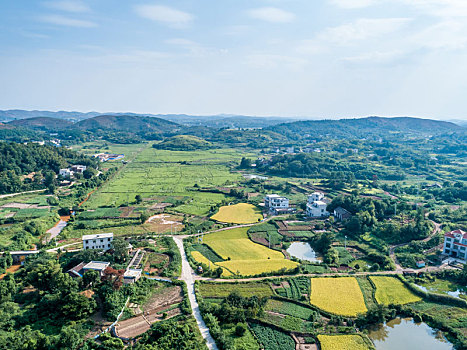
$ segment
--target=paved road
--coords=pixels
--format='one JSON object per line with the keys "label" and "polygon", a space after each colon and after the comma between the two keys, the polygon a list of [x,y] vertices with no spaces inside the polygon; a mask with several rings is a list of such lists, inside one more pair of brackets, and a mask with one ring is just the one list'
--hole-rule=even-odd
{"label": "paved road", "polygon": [[42,243],[46,244],[50,242],[61,233],[61,232],[67,225],[67,221],[60,219],[60,221],[53,227],[47,231],[46,232],[48,235],[47,234]]}
{"label": "paved road", "polygon": [[206,342],[209,349],[214,350],[218,350],[216,344],[209,331],[209,329],[206,325],[202,317],[196,298],[194,287],[194,274],[192,269],[188,262],[184,248],[183,243],[183,238],[176,236],[172,236],[179,249],[182,259],[182,271],[181,278],[187,285],[188,295],[192,310],[192,313],[197,323],[199,329],[202,335]]}

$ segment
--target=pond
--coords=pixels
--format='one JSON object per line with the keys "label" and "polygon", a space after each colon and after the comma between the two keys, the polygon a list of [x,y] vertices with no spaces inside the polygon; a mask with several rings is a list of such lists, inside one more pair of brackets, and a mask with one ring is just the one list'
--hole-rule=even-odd
{"label": "pond", "polygon": [[463,287],[454,283],[445,280],[437,279],[436,281],[428,283],[424,285],[414,284],[423,291],[441,294],[446,294],[456,298],[467,299],[467,287]]}
{"label": "pond", "polygon": [[287,250],[288,253],[292,256],[297,258],[301,260],[304,260],[316,263],[320,263],[321,261],[317,258],[317,254],[316,253],[312,248],[309,243],[301,242],[293,242]]}
{"label": "pond", "polygon": [[451,343],[448,342],[440,331],[433,329],[424,323],[416,323],[411,319],[405,319],[397,318],[383,325],[380,325],[370,331],[369,336],[375,345],[376,350],[424,350],[428,349],[433,350],[450,350],[454,349]]}

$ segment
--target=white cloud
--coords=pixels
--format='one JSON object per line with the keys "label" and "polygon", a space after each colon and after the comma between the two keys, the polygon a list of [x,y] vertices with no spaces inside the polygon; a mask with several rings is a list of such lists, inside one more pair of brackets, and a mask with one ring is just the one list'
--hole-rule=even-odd
{"label": "white cloud", "polygon": [[341,59],[346,62],[360,64],[384,64],[391,63],[405,56],[406,54],[405,52],[397,50],[393,51],[389,51],[385,52],[377,51],[372,52],[364,53],[360,55],[348,57]]}
{"label": "white cloud", "polygon": [[138,5],[134,8],[136,13],[140,16],[144,18],[169,25],[175,27],[185,27],[193,21],[194,17],[192,14],[175,9],[167,6],[157,5],[150,5]]}
{"label": "white cloud", "polygon": [[263,8],[252,9],[248,11],[248,15],[253,18],[269,22],[276,23],[286,23],[291,22],[295,19],[295,15],[292,13],[278,8],[272,7],[261,7]]}
{"label": "white cloud", "polygon": [[43,22],[52,24],[56,25],[74,27],[89,28],[98,26],[97,25],[97,24],[93,22],[85,20],[76,19],[60,15],[46,15],[38,17],[40,18],[38,19]]}
{"label": "white cloud", "polygon": [[57,10],[62,11],[74,13],[78,13],[89,12],[90,8],[84,3],[80,1],[74,0],[63,0],[61,1],[48,1],[43,3],[46,7]]}
{"label": "white cloud", "polygon": [[266,69],[270,69],[285,68],[292,71],[301,71],[307,64],[308,62],[305,58],[282,55],[272,54],[266,54],[260,53],[258,54],[254,54],[248,55],[246,63],[251,66],[255,68]]}
{"label": "white cloud", "polygon": [[354,22],[341,25],[336,27],[332,27],[324,30],[318,37],[321,42],[342,45],[346,45],[355,41],[364,40],[372,38],[376,38],[396,31],[412,20],[408,18],[388,18],[372,19],[362,18]]}
{"label": "white cloud", "polygon": [[363,8],[371,6],[377,3],[378,0],[330,0],[331,3],[339,7],[349,9]]}

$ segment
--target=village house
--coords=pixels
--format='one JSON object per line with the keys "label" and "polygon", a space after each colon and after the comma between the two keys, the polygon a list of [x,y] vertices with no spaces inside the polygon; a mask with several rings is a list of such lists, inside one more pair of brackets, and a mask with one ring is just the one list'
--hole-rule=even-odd
{"label": "village house", "polygon": [[142,270],[140,269],[127,269],[124,274],[123,277],[123,283],[125,284],[129,284],[134,283],[140,279],[142,272]]}
{"label": "village house", "polygon": [[82,236],[83,246],[83,250],[90,249],[100,249],[107,250],[112,248],[113,234],[114,233],[102,233],[104,234],[84,235]]}
{"label": "village house", "polygon": [[87,168],[86,166],[82,165],[74,165],[70,168],[71,170],[71,171],[75,173],[79,173],[82,174]]}
{"label": "village house", "polygon": [[308,196],[308,199],[306,207],[306,215],[309,217],[318,218],[327,217],[331,214],[326,210],[328,204],[324,202],[324,194],[320,192],[315,192]]}
{"label": "village house", "polygon": [[341,207],[337,207],[334,211],[333,214],[335,219],[339,221],[345,221],[349,219],[352,215],[350,212],[345,209]]}
{"label": "village house", "polygon": [[293,208],[289,207],[289,202],[288,198],[274,194],[268,194],[264,199],[264,204],[268,211],[274,215],[284,214],[291,213],[295,212],[295,208]]}
{"label": "village house", "polygon": [[87,271],[92,270],[99,272],[99,273],[101,277],[104,275],[104,271],[110,264],[109,262],[93,261],[91,261],[82,268],[82,275],[84,275]]}
{"label": "village house", "polygon": [[467,233],[461,230],[456,230],[446,233],[444,236],[443,254],[450,257],[455,258],[463,262],[464,264],[467,263]]}
{"label": "village house", "polygon": [[59,171],[59,175],[65,178],[71,178],[73,176],[74,172],[71,170],[67,168],[63,168],[65,169],[60,169]]}

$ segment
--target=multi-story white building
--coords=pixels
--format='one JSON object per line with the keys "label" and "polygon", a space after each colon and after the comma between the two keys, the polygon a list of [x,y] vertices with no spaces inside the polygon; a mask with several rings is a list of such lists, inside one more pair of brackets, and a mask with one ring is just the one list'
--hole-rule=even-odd
{"label": "multi-story white building", "polygon": [[285,209],[289,208],[289,201],[286,197],[280,196],[276,194],[268,194],[264,199],[264,203],[266,208],[270,210],[277,209]]}
{"label": "multi-story white building", "polygon": [[322,201],[324,198],[324,193],[320,192],[315,192],[308,196],[308,203],[314,203],[312,202]]}
{"label": "multi-story white building", "polygon": [[71,178],[73,176],[74,172],[71,170],[67,168],[63,169],[60,169],[59,171],[59,175],[65,178]]}
{"label": "multi-story white building", "polygon": [[467,233],[461,230],[456,230],[447,233],[443,236],[445,237],[443,248],[443,254],[461,260],[465,263],[467,263]]}
{"label": "multi-story white building", "polygon": [[312,203],[307,203],[306,212],[307,216],[310,217],[328,217],[330,213],[326,210],[327,206],[326,202],[320,201],[316,201]]}
{"label": "multi-story white building", "polygon": [[82,165],[73,165],[71,168],[72,171],[76,173],[80,173],[82,174],[87,168],[86,166]]}
{"label": "multi-story white building", "polygon": [[102,233],[104,234],[84,235],[82,236],[83,246],[83,250],[90,249],[100,249],[107,250],[112,248],[113,234],[114,233]]}
{"label": "multi-story white building", "polygon": [[327,208],[327,204],[323,201],[324,199],[324,194],[320,192],[315,192],[308,196],[308,199],[306,207],[306,215],[309,217],[313,217],[317,218],[322,217],[327,217],[331,214],[325,209]]}

